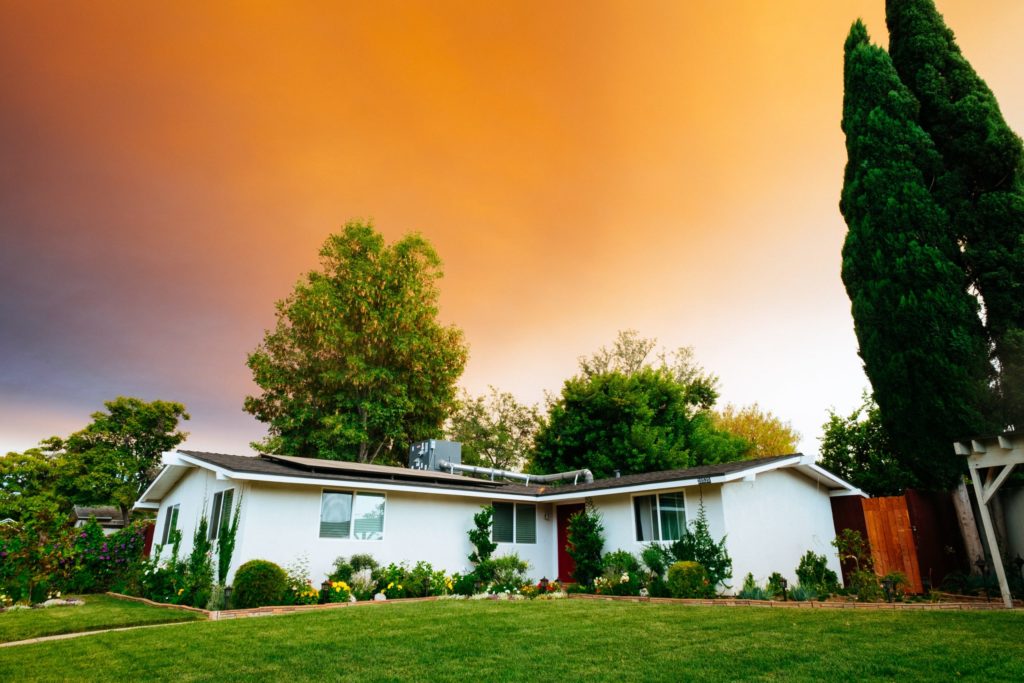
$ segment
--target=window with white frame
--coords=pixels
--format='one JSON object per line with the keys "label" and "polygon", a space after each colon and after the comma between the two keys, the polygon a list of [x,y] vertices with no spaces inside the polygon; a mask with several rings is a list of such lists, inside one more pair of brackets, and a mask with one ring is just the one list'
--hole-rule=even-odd
{"label": "window with white frame", "polygon": [[524,543],[531,544],[536,543],[536,505],[531,504],[494,502],[492,506],[494,511],[493,517],[492,536],[493,541],[501,543]]}
{"label": "window with white frame", "polygon": [[633,497],[634,505],[636,536],[638,541],[674,541],[679,539],[686,526],[685,501],[683,492],[676,492]]}
{"label": "window with white frame", "polygon": [[210,540],[216,540],[228,527],[230,523],[234,489],[228,489],[214,493],[210,519],[209,534]]}
{"label": "window with white frame", "polygon": [[381,540],[383,536],[385,507],[385,494],[361,492],[324,491],[322,497],[319,537],[324,538],[333,538],[367,540]]}
{"label": "window with white frame", "polygon": [[176,504],[167,508],[165,512],[163,532],[162,535],[161,545],[165,545],[169,542],[171,534],[177,527],[177,522],[179,514],[180,504]]}

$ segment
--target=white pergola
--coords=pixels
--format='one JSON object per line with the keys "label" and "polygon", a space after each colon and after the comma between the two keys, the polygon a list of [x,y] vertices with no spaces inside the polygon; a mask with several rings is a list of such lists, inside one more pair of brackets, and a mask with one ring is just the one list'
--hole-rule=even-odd
{"label": "white pergola", "polygon": [[[1024,435],[1007,433],[998,436],[973,439],[969,442],[955,442],[954,447],[957,454],[967,457],[968,467],[978,502],[984,530],[1004,603],[1007,608],[1012,608],[1013,604],[1002,559],[988,505],[992,497],[1005,481],[1016,465],[1024,463]],[[986,471],[983,483],[981,470]]]}

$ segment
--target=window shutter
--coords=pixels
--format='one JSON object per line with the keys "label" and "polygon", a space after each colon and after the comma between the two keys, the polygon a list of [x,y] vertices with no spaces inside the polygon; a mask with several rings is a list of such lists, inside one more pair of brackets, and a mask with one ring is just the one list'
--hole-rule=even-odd
{"label": "window shutter", "polygon": [[527,543],[531,544],[536,543],[536,506],[528,504],[516,504],[516,539],[517,543]]}
{"label": "window shutter", "polygon": [[228,489],[223,492],[223,498],[221,510],[220,527],[220,533],[222,534],[229,528],[231,521],[234,489]]}
{"label": "window shutter", "polygon": [[493,541],[498,542],[513,543],[513,504],[509,503],[493,503],[493,511],[494,509],[492,535]]}

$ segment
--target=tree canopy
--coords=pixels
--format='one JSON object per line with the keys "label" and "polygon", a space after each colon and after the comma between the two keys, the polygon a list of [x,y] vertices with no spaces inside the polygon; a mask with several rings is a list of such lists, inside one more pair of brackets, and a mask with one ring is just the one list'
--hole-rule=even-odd
{"label": "tree canopy", "polygon": [[419,235],[411,234],[389,246],[370,223],[354,221],[329,237],[320,252],[321,268],[304,275],[288,298],[277,303],[276,329],[267,331],[260,346],[247,357],[259,394],[245,398],[244,409],[268,425],[269,437],[252,445],[257,449],[282,454],[364,462],[398,459],[410,442],[437,437],[456,400],[455,384],[464,369],[468,353],[460,329],[438,322],[438,281],[442,275],[440,259],[430,244]]}
{"label": "tree canopy", "polygon": [[447,438],[462,443],[462,460],[464,464],[511,470],[521,469],[528,459],[533,447],[534,437],[541,421],[536,407],[520,404],[512,394],[490,387],[488,395],[475,397],[466,392],[462,393],[456,407],[447,424]]}
{"label": "tree canopy", "polygon": [[186,437],[186,433],[178,430],[179,420],[189,420],[185,407],[179,403],[158,400],[151,402],[129,397],[119,397],[104,404],[107,410],[93,413],[91,424],[65,438],[53,437],[44,442],[43,447],[57,459],[57,487],[60,494],[75,503],[86,505],[114,504],[118,506],[127,521],[130,508],[159,472],[162,454],[177,447]]}
{"label": "tree canopy", "polygon": [[717,397],[714,377],[692,362],[692,351],[658,355],[656,365],[646,360],[655,344],[630,331],[620,334],[615,348],[601,350],[590,358],[581,358],[579,374],[565,381],[560,395],[550,403],[546,422],[537,433],[531,469],[537,472],[550,472],[589,468],[598,478],[614,476],[615,471],[625,474],[680,468],[739,459],[749,446],[744,440],[715,428],[709,411]]}
{"label": "tree canopy", "polygon": [[939,151],[943,172],[932,188],[933,196],[949,215],[949,232],[963,247],[963,262],[972,285],[984,303],[984,319],[999,373],[998,389],[1002,403],[1000,417],[1005,424],[1019,424],[1024,417],[1024,226],[1024,146],[1019,136],[1008,126],[992,91],[966,60],[932,0],[886,0],[886,19],[890,37],[889,52],[900,78],[920,104],[918,122]]}
{"label": "tree canopy", "polygon": [[850,414],[843,416],[830,409],[828,421],[823,425],[823,435],[821,439],[819,464],[873,496],[899,495],[904,489],[918,486],[917,477],[896,456],[889,440],[888,433],[883,425],[878,406],[866,391],[862,398],[862,404]]}
{"label": "tree canopy", "polygon": [[756,404],[740,408],[728,403],[723,409],[714,411],[713,418],[715,427],[745,440],[751,446],[744,456],[748,458],[758,458],[795,453],[801,436],[789,422],[785,422],[769,411],[764,411]]}
{"label": "tree canopy", "polygon": [[927,488],[948,488],[963,468],[951,449],[953,440],[990,429],[992,367],[988,360],[988,345],[975,298],[967,292],[968,280],[960,261],[960,249],[955,235],[950,232],[947,213],[929,191],[944,175],[942,160],[927,133],[917,124],[918,104],[911,92],[902,84],[886,51],[870,44],[865,27],[857,21],[846,42],[843,129],[846,134],[848,158],[840,207],[849,228],[843,249],[842,278],[849,294],[860,353],[894,451],[914,480]]}

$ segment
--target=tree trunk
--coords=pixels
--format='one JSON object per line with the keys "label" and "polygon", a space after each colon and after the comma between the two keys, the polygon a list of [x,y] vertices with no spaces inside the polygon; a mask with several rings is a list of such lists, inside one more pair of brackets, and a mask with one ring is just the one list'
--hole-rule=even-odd
{"label": "tree trunk", "polygon": [[1001,498],[1002,491],[998,490],[989,500],[988,506],[999,548],[1005,552],[1009,552],[1006,518]]}
{"label": "tree trunk", "polygon": [[984,558],[984,552],[971,504],[970,497],[965,484],[962,480],[952,493],[952,497],[963,539],[970,573],[980,574],[979,570],[974,563],[979,557]]}

